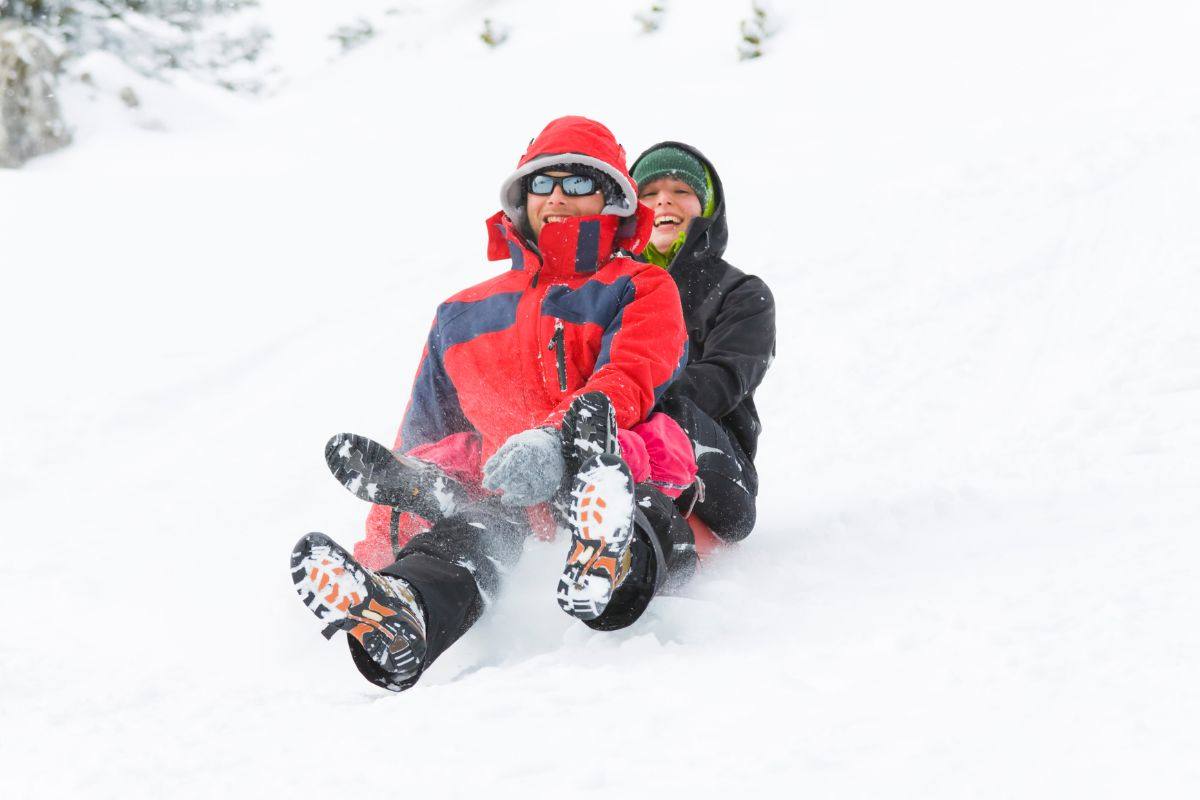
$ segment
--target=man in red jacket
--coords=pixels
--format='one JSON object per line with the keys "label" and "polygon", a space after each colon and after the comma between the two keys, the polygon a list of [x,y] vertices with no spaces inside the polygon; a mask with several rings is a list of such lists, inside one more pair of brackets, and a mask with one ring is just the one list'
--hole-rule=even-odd
{"label": "man in red jacket", "polygon": [[558,592],[559,606],[595,629],[615,629],[632,623],[665,585],[686,579],[696,567],[691,531],[664,494],[648,482],[634,486],[630,468],[619,457],[604,455],[570,465],[559,432],[569,411],[577,422],[611,407],[623,443],[652,463],[637,478],[656,479],[654,463],[669,463],[683,451],[684,474],[659,481],[659,488],[689,484],[695,468],[685,434],[663,414],[648,422],[654,406],[686,361],[686,335],[678,291],[669,273],[631,258],[647,243],[654,217],[637,199],[637,188],[625,167],[625,152],[605,126],[579,116],[553,120],[530,145],[501,189],[502,210],[488,220],[488,259],[512,261],[506,272],[456,294],[438,307],[394,450],[437,466],[438,473],[466,487],[475,502],[420,532],[420,522],[401,508],[375,506],[369,519],[367,536],[351,554],[320,533],[304,537],[293,552],[292,573],[299,595],[326,625],[326,636],[345,629],[356,665],[371,682],[397,692],[414,684],[424,669],[478,619],[487,601],[499,591],[502,571],[514,563],[529,532],[552,519],[545,504],[557,496],[567,500],[556,522],[573,536]]}

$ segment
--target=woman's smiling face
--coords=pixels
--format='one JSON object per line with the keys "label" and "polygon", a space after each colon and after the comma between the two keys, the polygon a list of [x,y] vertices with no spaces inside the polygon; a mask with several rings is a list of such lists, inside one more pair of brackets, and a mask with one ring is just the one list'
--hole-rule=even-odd
{"label": "woman's smiling face", "polygon": [[639,200],[654,212],[654,227],[651,237],[651,242],[660,253],[668,251],[681,232],[685,231],[690,220],[701,215],[702,210],[700,201],[693,189],[685,182],[671,176],[664,176],[639,187]]}

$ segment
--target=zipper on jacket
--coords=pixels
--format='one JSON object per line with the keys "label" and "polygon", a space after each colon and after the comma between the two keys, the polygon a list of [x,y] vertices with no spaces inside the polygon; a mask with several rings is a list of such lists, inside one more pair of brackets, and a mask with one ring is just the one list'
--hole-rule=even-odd
{"label": "zipper on jacket", "polygon": [[563,322],[560,318],[555,318],[555,332],[547,349],[556,351],[557,373],[559,381],[559,389],[563,392],[567,392],[567,379],[564,342],[564,329]]}

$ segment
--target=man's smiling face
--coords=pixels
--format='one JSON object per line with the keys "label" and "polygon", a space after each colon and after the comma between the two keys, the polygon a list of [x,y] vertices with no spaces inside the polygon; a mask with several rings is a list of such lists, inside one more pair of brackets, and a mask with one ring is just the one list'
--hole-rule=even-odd
{"label": "man's smiling face", "polygon": [[[571,217],[598,215],[605,206],[604,194],[599,191],[589,195],[573,196],[565,194],[561,185],[555,185],[550,195],[538,195],[531,192],[526,192],[526,210],[530,226],[536,240],[545,224],[564,220]],[[542,173],[554,177],[564,177],[574,174],[566,170],[549,170]]]}

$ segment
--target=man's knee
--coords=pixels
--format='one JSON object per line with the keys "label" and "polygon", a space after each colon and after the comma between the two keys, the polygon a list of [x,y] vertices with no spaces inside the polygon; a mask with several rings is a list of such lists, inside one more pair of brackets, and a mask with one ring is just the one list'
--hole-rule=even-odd
{"label": "man's knee", "polygon": [[411,557],[421,555],[462,567],[469,571],[483,593],[491,598],[499,591],[501,579],[500,566],[511,566],[519,559],[524,538],[519,531],[499,520],[480,521],[463,518],[455,518],[440,522],[432,528],[409,541],[398,555],[397,564]]}

